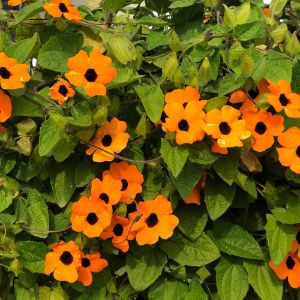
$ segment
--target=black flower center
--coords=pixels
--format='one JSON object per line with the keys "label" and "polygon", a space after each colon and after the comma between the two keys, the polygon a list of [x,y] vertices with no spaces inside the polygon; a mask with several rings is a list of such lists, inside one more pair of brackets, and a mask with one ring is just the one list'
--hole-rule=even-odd
{"label": "black flower center", "polygon": [[89,259],[87,258],[83,258],[81,262],[82,266],[82,267],[86,268],[90,266],[90,264],[91,264]]}
{"label": "black flower center", "polygon": [[84,75],[87,81],[91,82],[95,82],[97,78],[97,74],[94,69],[88,69],[85,74],[86,75]]}
{"label": "black flower center", "polygon": [[259,94],[258,90],[256,90],[252,89],[248,91],[248,95],[253,99],[255,99],[258,95]]}
{"label": "black flower center", "polygon": [[151,213],[153,214],[150,214],[148,218],[146,219],[146,223],[150,228],[155,226],[155,224],[156,226],[158,222],[158,218],[156,214],[155,213]]}
{"label": "black flower center", "polygon": [[267,129],[266,125],[262,122],[258,122],[255,127],[255,131],[259,134],[261,135],[265,133]]}
{"label": "black flower center", "polygon": [[165,123],[165,119],[167,118],[167,114],[163,111],[160,119],[161,121],[161,122]]}
{"label": "black flower center", "polygon": [[296,154],[300,159],[300,145],[299,145],[296,150]]}
{"label": "black flower center", "polygon": [[127,189],[128,185],[128,181],[126,179],[122,179],[121,181],[122,183],[122,187],[121,191],[125,191]]}
{"label": "black flower center", "polygon": [[98,219],[97,215],[94,213],[89,213],[86,219],[89,224],[92,225],[96,224],[98,220]]}
{"label": "black flower center", "polygon": [[184,119],[182,119],[178,124],[178,128],[183,131],[187,131],[189,130],[189,126],[188,122]]}
{"label": "black flower center", "polygon": [[4,79],[9,79],[11,75],[11,73],[6,69],[8,68],[2,67],[0,69],[0,76]]}
{"label": "black flower center", "polygon": [[111,145],[112,141],[112,139],[111,135],[108,134],[106,135],[102,138],[102,142],[103,146],[107,147]]}
{"label": "black flower center", "polygon": [[300,230],[298,233],[297,231],[296,239],[299,245],[300,243]]}
{"label": "black flower center", "polygon": [[280,102],[282,106],[287,106],[289,103],[289,101],[285,95],[286,94],[280,94],[279,99]]}
{"label": "black flower center", "polygon": [[59,6],[60,11],[63,13],[69,12],[68,11],[68,10],[65,4],[64,3],[60,3]]}
{"label": "black flower center", "polygon": [[60,257],[60,261],[61,260],[63,264],[68,265],[69,265],[73,262],[73,258],[72,254],[68,251],[64,251]]}
{"label": "black flower center", "polygon": [[68,90],[65,85],[60,85],[58,91],[61,95],[66,96],[68,92]]}
{"label": "black flower center", "polygon": [[289,255],[286,261],[286,265],[288,269],[293,269],[294,265],[295,267],[295,262],[293,258],[290,256]]}
{"label": "black flower center", "polygon": [[105,193],[101,193],[99,197],[99,198],[105,202],[107,204],[109,201],[109,196]]}
{"label": "black flower center", "polygon": [[116,224],[113,229],[114,234],[117,236],[121,236],[123,233],[123,226],[120,224]]}
{"label": "black flower center", "polygon": [[220,132],[225,135],[228,135],[230,133],[231,129],[231,128],[227,122],[221,122],[219,125]]}

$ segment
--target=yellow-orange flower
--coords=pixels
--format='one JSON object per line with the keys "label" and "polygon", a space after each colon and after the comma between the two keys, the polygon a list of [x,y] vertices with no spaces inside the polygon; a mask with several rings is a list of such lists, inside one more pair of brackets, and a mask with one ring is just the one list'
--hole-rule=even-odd
{"label": "yellow-orange flower", "polygon": [[65,19],[70,20],[76,22],[80,22],[81,18],[80,13],[77,8],[73,6],[70,0],[52,0],[49,2],[44,3],[43,7],[47,12],[47,13],[55,18],[58,18],[63,16]]}
{"label": "yellow-orange flower", "polygon": [[279,266],[275,266],[272,261],[268,262],[270,267],[276,274],[281,280],[288,278],[289,285],[294,288],[299,288],[300,286],[300,275],[299,277],[300,271],[300,261],[297,255],[293,254],[294,253],[289,253]]}
{"label": "yellow-orange flower", "polygon": [[196,102],[200,100],[200,95],[198,91],[198,90],[191,86],[188,86],[184,89],[176,89],[171,92],[165,94],[165,100],[167,104],[174,103],[178,103],[183,105],[187,103],[192,101],[196,101]]}
{"label": "yellow-orange flower", "polygon": [[176,144],[184,144],[186,143],[191,144],[197,141],[201,141],[205,135],[204,131],[202,130],[202,126],[204,122],[205,113],[203,111],[203,107],[206,105],[207,101],[203,100],[198,102],[194,101],[187,103],[185,107],[181,104],[177,103],[166,104],[164,110],[167,116],[166,121],[167,122],[163,125],[163,129],[168,132],[176,132]]}
{"label": "yellow-orange flower", "polygon": [[292,127],[287,130],[278,136],[278,140],[279,144],[283,147],[278,147],[277,149],[279,156],[279,161],[283,166],[288,167],[294,172],[298,174],[300,174],[300,129],[296,127]]}
{"label": "yellow-orange flower", "polygon": [[74,90],[67,81],[61,78],[59,78],[57,82],[51,87],[50,88],[50,95],[52,99],[57,100],[59,104],[61,104],[69,98],[73,97],[75,95],[75,91]]}
{"label": "yellow-orange flower", "polygon": [[99,198],[107,204],[111,205],[115,205],[120,201],[122,194],[122,185],[121,181],[115,179],[110,175],[106,175],[107,176],[104,176],[102,182],[100,179],[96,178],[92,180],[91,185],[91,195],[94,197]]}
{"label": "yellow-orange flower", "polygon": [[5,122],[8,118],[12,117],[11,116],[12,107],[10,97],[1,90],[0,91],[0,122]]}
{"label": "yellow-orange flower", "polygon": [[240,115],[241,115],[239,111],[230,106],[224,105],[221,110],[213,109],[208,112],[205,117],[205,123],[202,127],[207,134],[212,136],[212,138],[217,140],[218,145],[223,148],[230,147],[242,147],[243,145],[242,141],[248,138],[252,133],[245,128],[246,125],[244,120],[239,120]]}
{"label": "yellow-orange flower", "polygon": [[174,215],[172,213],[173,211],[172,207],[171,202],[161,195],[158,195],[154,200],[142,202],[142,201],[137,203],[137,214],[140,215],[140,219],[132,225],[132,231],[136,233],[136,240],[139,245],[151,244],[155,244],[159,239],[159,237],[163,239],[167,239],[171,237],[175,228],[179,223],[179,219]]}
{"label": "yellow-orange flower", "polygon": [[99,252],[97,253],[88,254],[84,255],[85,254],[81,253],[81,266],[77,269],[78,273],[78,281],[79,281],[85,286],[90,286],[93,280],[93,276],[92,273],[97,273],[101,271],[108,266],[108,261],[102,258],[101,257]]}
{"label": "yellow-orange flower", "polygon": [[127,164],[126,162],[121,162],[119,163],[110,163],[110,170],[103,172],[103,177],[110,175],[117,180],[121,181],[122,185],[121,189],[122,193],[121,201],[122,201],[128,204],[131,204],[135,198],[137,194],[142,192],[142,184],[144,180],[143,174],[138,170],[136,166]]}
{"label": "yellow-orange flower", "polygon": [[246,122],[246,128],[250,131],[254,141],[253,145],[253,149],[258,152],[262,152],[266,150],[271,147],[274,143],[274,137],[279,135],[284,129],[284,118],[279,115],[273,115],[269,112],[263,111],[257,112],[246,112],[243,116],[243,118]]}
{"label": "yellow-orange flower", "polygon": [[291,118],[300,118],[300,95],[292,92],[291,87],[285,80],[280,80],[276,83],[272,83],[274,82],[269,81],[269,89],[272,93],[266,94],[267,102],[273,106],[276,112],[280,112],[284,110],[287,116]]}
{"label": "yellow-orange flower", "polygon": [[28,68],[29,69],[27,64],[18,64],[17,60],[9,57],[3,52],[0,52],[0,84],[2,89],[9,90],[19,89],[24,87],[24,82],[28,82],[30,80],[30,76],[28,72]]}
{"label": "yellow-orange flower", "polygon": [[[114,158],[114,156],[99,149],[102,149],[111,153],[120,153],[127,145],[129,138],[129,134],[125,132],[127,128],[127,124],[123,121],[119,121],[117,118],[113,118],[110,122],[105,122],[104,125],[97,130],[94,138],[90,142],[91,146],[86,152],[87,155],[93,155],[93,161],[97,162],[112,161]],[[92,146],[100,148],[98,149]]]}
{"label": "yellow-orange flower", "polygon": [[78,52],[75,56],[69,59],[67,65],[71,72],[66,73],[65,77],[75,86],[83,87],[87,95],[91,97],[99,95],[104,96],[106,95],[106,89],[105,85],[113,81],[117,74],[116,69],[112,67],[112,61],[110,57],[102,55],[101,51],[94,49],[88,57],[86,52],[82,50]]}
{"label": "yellow-orange flower", "polygon": [[113,246],[119,249],[123,252],[127,252],[129,249],[129,244],[128,240],[134,238],[134,234],[130,234],[131,224],[131,222],[126,218],[117,215],[113,215],[111,225],[105,229],[101,235],[101,239],[105,240],[109,238],[112,238],[112,242]]}
{"label": "yellow-orange flower", "polygon": [[51,245],[50,247],[53,251],[46,254],[45,261],[45,267],[44,272],[46,275],[50,275],[50,273],[54,272],[53,274],[55,279],[61,281],[66,281],[71,283],[75,282],[78,278],[77,268],[81,266],[80,251],[79,247],[75,243],[74,241],[67,242],[61,241],[60,243]]}
{"label": "yellow-orange flower", "polygon": [[95,237],[99,237],[104,229],[110,225],[111,221],[112,214],[112,210],[111,206],[102,201],[98,198],[92,196],[91,198],[83,197],[72,205],[72,215],[71,217],[72,229],[77,232],[83,232],[86,236],[91,238]]}

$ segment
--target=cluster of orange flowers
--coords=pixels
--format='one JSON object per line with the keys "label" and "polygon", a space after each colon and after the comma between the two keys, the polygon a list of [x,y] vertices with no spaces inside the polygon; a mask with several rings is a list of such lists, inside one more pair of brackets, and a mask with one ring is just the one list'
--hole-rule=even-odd
{"label": "cluster of orange flowers", "polygon": [[[110,169],[102,173],[102,180],[96,178],[91,181],[91,187],[89,192],[72,205],[72,212],[71,219],[72,229],[77,232],[81,232],[89,238],[112,239],[112,245],[126,253],[129,249],[129,241],[135,239],[138,245],[155,244],[160,238],[167,239],[171,237],[175,228],[179,222],[178,218],[173,213],[171,202],[167,200],[164,196],[159,195],[153,200],[141,201],[136,204],[136,211],[130,213],[125,217],[119,215],[114,211],[116,206],[121,202],[128,204],[132,204],[137,194],[142,192],[142,185],[144,178],[142,174],[136,167],[125,162],[115,163],[110,164]],[[62,259],[60,255],[66,250],[62,247],[56,255],[56,245],[52,246],[53,252],[47,254],[45,274],[49,274],[54,271],[54,277],[58,280],[70,280],[70,278],[62,277],[59,274],[63,269],[56,271],[58,267],[66,264]],[[77,263],[81,260],[74,260],[72,280],[77,280],[76,273],[80,274]],[[52,254],[55,256],[54,262],[50,260]],[[76,253],[80,254],[79,250],[75,247]],[[85,284],[90,283],[92,281],[85,281]],[[78,281],[82,281],[80,275]]]}
{"label": "cluster of orange flowers", "polygon": [[[252,148],[258,152],[262,152],[272,147],[276,136],[279,143],[282,147],[277,147],[280,163],[295,172],[300,174],[300,128],[293,127],[284,132],[284,117],[281,115],[283,111],[290,118],[300,118],[300,95],[293,93],[289,84],[285,80],[280,80],[276,83],[266,80],[262,80],[258,83],[257,90],[257,95],[252,99],[244,90],[238,90],[232,93],[229,100],[232,106],[225,105],[220,109],[215,108],[207,112],[204,111],[208,100],[200,100],[200,93],[194,88],[189,86],[184,89],[177,89],[166,94],[165,99],[166,103],[161,120],[162,128],[165,132],[174,133],[177,144],[191,144],[198,141],[202,141],[206,134],[212,138],[212,151],[217,153],[224,154],[228,154],[228,148],[235,147],[242,147],[244,141],[252,136]],[[272,113],[266,110],[270,106],[274,109],[276,113]],[[264,108],[258,109],[258,108],[264,100]]]}
{"label": "cluster of orange flowers", "polygon": [[70,83],[77,87],[82,87],[88,96],[93,97],[98,95],[105,96],[106,94],[106,87],[105,85],[113,81],[117,74],[116,69],[112,67],[112,61],[110,57],[104,56],[99,50],[95,49],[88,55],[85,51],[81,50],[73,57],[69,58],[67,65],[70,71],[64,75],[69,81],[69,82],[61,78],[50,88],[50,94],[51,98],[57,101],[61,104],[70,98],[74,97],[75,93],[74,89],[71,87]]}
{"label": "cluster of orange flowers", "polygon": [[84,286],[89,286],[92,282],[92,273],[97,273],[99,272],[108,266],[108,262],[100,256],[100,252],[88,254],[85,254],[74,241],[66,242],[62,241],[58,243],[51,245],[52,252],[47,253],[45,259],[45,265],[44,274],[50,275],[53,271],[54,279],[61,281],[66,281],[72,283],[76,281],[80,281]]}
{"label": "cluster of orange flowers", "polygon": [[[0,123],[5,122],[11,115],[12,110],[11,99],[3,90],[12,90],[19,89],[24,87],[24,82],[28,82],[30,79],[29,71],[28,73],[29,68],[27,64],[19,64],[16,59],[8,57],[4,52],[0,52],[0,87],[1,85],[0,94]],[[0,131],[5,130],[1,126]]]}
{"label": "cluster of orange flowers", "polygon": [[269,265],[271,268],[281,280],[285,280],[287,278],[290,286],[294,288],[300,288],[300,226],[297,227],[297,232],[296,237],[292,244],[289,252],[283,261],[277,266],[276,267],[272,261],[271,262],[270,260]]}

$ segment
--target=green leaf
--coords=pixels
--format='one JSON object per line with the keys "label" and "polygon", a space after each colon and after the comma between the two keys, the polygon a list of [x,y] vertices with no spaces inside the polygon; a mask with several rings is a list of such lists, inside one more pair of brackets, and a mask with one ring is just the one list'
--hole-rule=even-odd
{"label": "green leaf", "polygon": [[197,277],[193,277],[190,283],[189,287],[189,291],[188,291],[183,299],[186,300],[208,300],[208,296],[207,295],[203,289]]}
{"label": "green leaf", "polygon": [[196,0],[175,0],[171,2],[173,3],[168,7],[172,9],[178,8],[187,7],[192,5],[196,3],[198,1]]}
{"label": "green leaf", "polygon": [[58,206],[62,208],[63,207],[68,203],[75,189],[74,176],[74,162],[72,158],[70,158],[70,159],[61,164],[56,167],[53,173],[50,178],[50,181],[56,202]]}
{"label": "green leaf", "polygon": [[52,150],[53,150],[60,140],[60,139],[62,135],[62,129],[59,127],[57,125],[52,119],[52,118],[47,119],[42,125],[40,129],[39,142],[39,155],[42,156],[49,155]]}
{"label": "green leaf", "polygon": [[178,176],[182,170],[186,162],[189,155],[189,152],[186,147],[182,146],[173,145],[167,140],[162,138],[161,143],[161,147],[160,152],[164,161],[174,177]]}
{"label": "green leaf", "polygon": [[48,236],[49,226],[49,220],[48,207],[44,201],[44,200],[40,193],[36,190],[32,190],[28,195],[27,200],[28,206],[27,210],[28,216],[28,223],[26,228],[25,226],[25,230],[32,235],[38,237],[42,238],[46,238]]}
{"label": "green leaf", "polygon": [[45,244],[41,242],[29,241],[18,241],[17,244],[17,248],[20,254],[20,257],[22,265],[26,268],[33,273],[44,273],[45,262],[45,255],[49,252],[49,248],[45,246]]}
{"label": "green leaf", "polygon": [[210,98],[205,106],[206,113],[207,112],[215,108],[220,109],[227,103],[228,99],[228,97],[222,96],[220,97]]}
{"label": "green leaf", "polygon": [[218,220],[214,223],[213,230],[209,231],[209,235],[216,244],[221,251],[230,255],[252,259],[264,259],[262,251],[259,245],[255,239],[248,232],[238,225],[223,221]]}
{"label": "green leaf", "polygon": [[285,7],[288,1],[286,0],[272,0],[270,4],[270,10],[272,15],[275,16],[280,17],[282,15],[284,7]]}
{"label": "green leaf", "polygon": [[171,175],[171,180],[173,184],[183,199],[187,199],[191,193],[193,189],[197,184],[200,180],[204,172],[203,168],[197,164],[187,161],[182,170],[176,178],[172,177]]}
{"label": "green leaf", "polygon": [[180,234],[176,234],[170,239],[161,243],[160,247],[167,255],[171,259],[172,259],[181,265],[183,265],[199,267],[209,263],[217,259],[220,255],[219,251],[215,244],[211,240],[205,233],[202,233],[200,237],[196,241],[191,241],[185,238]]}
{"label": "green leaf", "polygon": [[151,287],[149,290],[148,295],[148,299],[151,300],[182,300],[188,292],[188,286],[184,283],[181,281],[176,280],[172,279],[167,281],[167,280],[162,279],[158,281],[153,285]]}
{"label": "green leaf", "polygon": [[238,171],[237,172],[235,180],[235,183],[251,196],[256,199],[257,197],[257,192],[255,180],[254,178]]}
{"label": "green leaf", "polygon": [[208,165],[210,165],[220,157],[214,154],[213,154],[207,144],[203,142],[198,142],[200,143],[194,143],[193,145],[189,146],[189,150],[190,154],[189,159],[191,162],[205,166]]}
{"label": "green leaf", "polygon": [[204,229],[206,225],[208,220],[208,216],[203,206],[197,207],[193,205],[187,205],[183,206],[177,206],[176,211],[175,209],[175,214],[179,219],[179,225],[178,227],[181,232],[186,236],[192,240],[196,239],[200,236]]}
{"label": "green leaf", "polygon": [[227,156],[222,157],[215,162],[214,161],[213,168],[216,172],[228,185],[232,185],[236,177],[237,171],[238,171],[239,161],[239,157],[237,156],[231,156],[227,155]]}
{"label": "green leaf", "polygon": [[8,194],[7,196],[5,192],[5,191],[1,189],[0,192],[0,212],[4,211],[7,208],[12,204],[13,196],[13,195]]}
{"label": "green leaf", "polygon": [[155,85],[139,85],[134,87],[135,92],[136,92],[140,99],[148,116],[153,123],[157,123],[159,120],[161,116],[163,108],[164,102],[164,96],[162,91],[160,87]]}
{"label": "green leaf", "polygon": [[270,254],[272,260],[275,266],[279,265],[283,261],[290,249],[292,243],[295,238],[295,230],[294,226],[290,225],[282,224],[276,221],[275,217],[267,213],[267,223],[265,227]]}
{"label": "green leaf", "polygon": [[78,53],[83,44],[83,35],[80,33],[61,33],[56,35],[51,36],[49,40],[42,46],[38,54],[38,61],[40,65],[44,68],[58,72],[68,72],[67,63],[68,59]]}
{"label": "green leaf", "polygon": [[275,274],[271,270],[266,262],[262,263],[253,262],[249,261],[250,262],[244,262],[244,265],[248,274],[248,281],[258,295],[262,300],[282,300],[283,288],[282,283]]}
{"label": "green leaf", "polygon": [[[59,285],[57,286],[52,288],[52,289],[46,286],[41,286],[39,289],[39,299],[48,300],[68,300],[69,298],[69,297],[63,288]],[[94,299],[92,298],[88,298],[92,300]]]}
{"label": "green leaf", "polygon": [[266,34],[266,31],[265,26],[263,20],[258,20],[260,21],[255,21],[253,22],[240,25],[237,25],[234,30],[237,37],[239,41],[247,41],[255,39],[261,39],[265,38]]}
{"label": "green leaf", "polygon": [[40,12],[43,11],[43,6],[44,2],[45,1],[41,0],[29,4],[20,10],[20,11],[17,15],[16,19],[15,24],[18,24],[23,21],[33,16],[34,16]]}
{"label": "green leaf", "polygon": [[160,275],[164,267],[167,262],[167,258],[162,252],[155,250],[151,251],[148,251],[138,255],[134,255],[133,253],[128,253],[126,257],[126,269],[131,286],[137,291],[142,291],[148,288]]}
{"label": "green leaf", "polygon": [[30,38],[24,39],[10,46],[5,49],[5,53],[9,56],[13,58],[17,59],[18,63],[22,63],[29,57],[36,45],[39,39],[38,33],[34,33],[32,37]]}
{"label": "green leaf", "polygon": [[217,285],[218,293],[221,299],[222,300],[242,300],[246,295],[248,291],[248,281],[247,274],[243,266],[240,262],[232,260],[227,259],[223,257],[218,264],[216,268],[216,281]]}
{"label": "green leaf", "polygon": [[215,220],[225,213],[232,203],[236,192],[236,186],[234,185],[230,186],[218,178],[210,179],[206,182],[205,196],[204,200],[210,217],[213,220]]}

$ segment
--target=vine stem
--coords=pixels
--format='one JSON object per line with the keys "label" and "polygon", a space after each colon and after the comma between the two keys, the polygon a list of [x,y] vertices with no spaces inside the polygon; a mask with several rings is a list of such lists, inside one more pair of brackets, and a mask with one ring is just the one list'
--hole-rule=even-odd
{"label": "vine stem", "polygon": [[80,138],[79,137],[80,142],[103,152],[123,161],[131,163],[144,164],[150,163],[152,162],[159,161],[161,158],[161,156],[156,157],[152,159],[146,160],[136,160],[127,158],[114,153],[106,150],[95,145]]}

